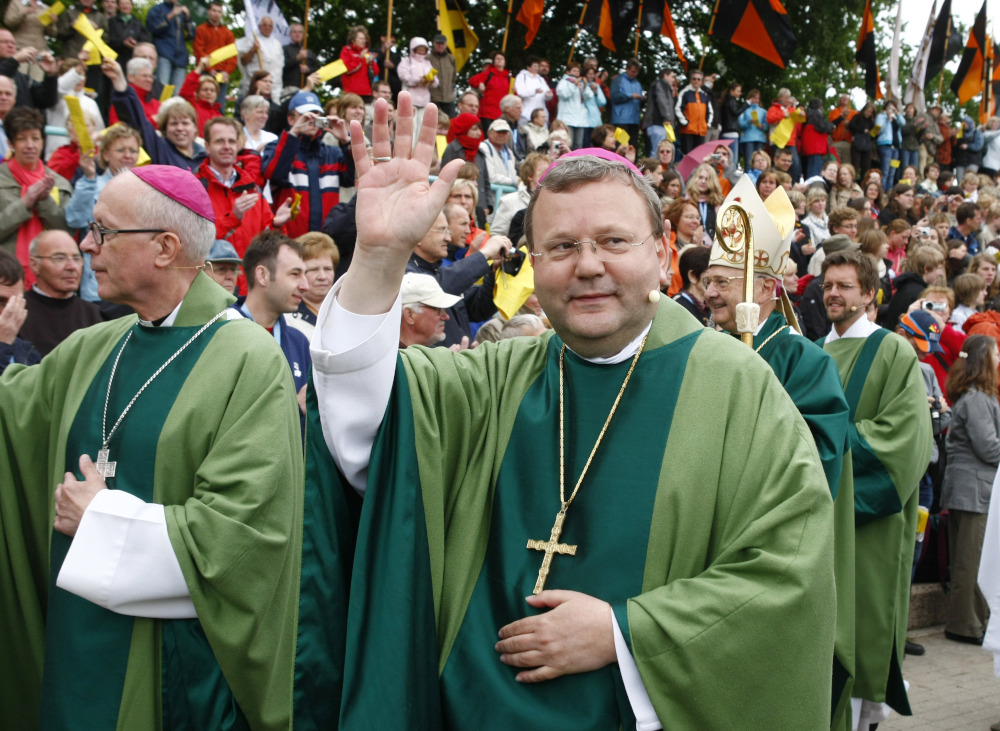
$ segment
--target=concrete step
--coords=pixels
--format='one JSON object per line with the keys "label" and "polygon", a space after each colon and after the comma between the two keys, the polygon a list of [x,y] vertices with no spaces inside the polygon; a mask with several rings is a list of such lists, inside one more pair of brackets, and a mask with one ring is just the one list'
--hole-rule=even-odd
{"label": "concrete step", "polygon": [[940,583],[924,583],[911,586],[908,625],[909,630],[925,628],[944,624],[947,599],[947,595]]}

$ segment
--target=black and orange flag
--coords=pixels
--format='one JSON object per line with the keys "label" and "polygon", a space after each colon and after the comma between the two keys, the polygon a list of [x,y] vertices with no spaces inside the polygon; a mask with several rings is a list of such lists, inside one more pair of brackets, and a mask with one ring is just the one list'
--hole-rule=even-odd
{"label": "black and orange flag", "polygon": [[720,36],[784,69],[797,48],[797,40],[785,9],[779,0],[719,0],[709,35]]}
{"label": "black and orange flag", "polygon": [[583,26],[587,31],[600,37],[604,47],[613,52],[625,47],[629,34],[633,27],[638,11],[636,0],[590,0],[583,17]]}
{"label": "black and orange flag", "polygon": [[966,43],[959,67],[949,88],[957,95],[960,105],[965,103],[983,91],[983,83],[986,42],[986,0],[984,0],[983,5],[977,16]]}
{"label": "black and orange flag", "polygon": [[665,0],[661,12],[654,0],[648,7],[644,6],[641,26],[642,30],[667,36],[671,41],[679,59],[686,71],[689,65],[683,53],[668,4]]}
{"label": "black and orange flag", "polygon": [[927,88],[931,80],[941,72],[946,64],[962,50],[961,37],[956,33],[952,32],[951,0],[944,0],[932,32],[931,41],[924,81],[924,88]]}
{"label": "black and orange flag", "polygon": [[502,0],[496,0],[496,5],[502,9],[505,13],[509,13],[513,18],[527,29],[525,48],[529,47],[535,38],[540,27],[544,10],[544,0]]}
{"label": "black and orange flag", "polygon": [[882,99],[880,72],[878,68],[874,31],[874,24],[871,9],[871,0],[866,0],[862,24],[857,43],[856,54],[856,60],[865,70],[865,88],[868,98]]}

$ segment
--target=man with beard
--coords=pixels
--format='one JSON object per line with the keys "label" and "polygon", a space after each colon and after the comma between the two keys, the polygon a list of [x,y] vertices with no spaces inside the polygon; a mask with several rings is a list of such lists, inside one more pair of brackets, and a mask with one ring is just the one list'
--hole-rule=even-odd
{"label": "man with beard", "polygon": [[[777,188],[765,202],[761,200],[748,176],[742,176],[719,210],[720,222],[734,205],[739,205],[749,214],[752,227],[755,263],[754,301],[760,308],[760,324],[754,335],[753,348],[770,366],[810,428],[835,502],[834,522],[842,536],[853,534],[854,510],[850,468],[843,470],[849,423],[849,411],[835,362],[823,349],[801,335],[791,304],[781,286],[782,267],[787,260],[794,231],[795,212],[783,188]],[[838,593],[838,617],[834,664],[833,712],[835,729],[844,718],[850,719],[850,681],[853,674],[854,638],[854,553],[851,539],[835,543],[835,569]],[[736,337],[740,335],[737,325],[737,307],[744,301],[743,259],[727,251],[715,240],[708,268],[702,276],[705,287],[705,296],[715,324]]]}
{"label": "man with beard", "polygon": [[870,322],[864,313],[875,296],[879,280],[876,260],[856,249],[830,253],[823,265],[824,303],[833,326],[823,346],[836,362],[849,404],[852,422],[849,432],[854,488],[854,536],[842,533],[838,523],[835,543],[854,541],[855,556],[855,671],[852,701],[860,720],[856,728],[865,731],[888,715],[888,707],[904,715],[912,714],[901,674],[909,605],[910,578],[918,503],[918,483],[931,459],[931,431],[925,388],[915,351],[903,338]]}

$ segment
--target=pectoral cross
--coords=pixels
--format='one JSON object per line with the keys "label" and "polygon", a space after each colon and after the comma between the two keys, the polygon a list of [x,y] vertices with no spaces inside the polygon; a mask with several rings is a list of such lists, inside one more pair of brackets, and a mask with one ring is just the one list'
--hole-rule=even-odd
{"label": "pectoral cross", "polygon": [[115,475],[117,461],[108,461],[110,451],[107,447],[98,451],[98,458],[95,466],[102,477],[106,479]]}
{"label": "pectoral cross", "polygon": [[576,555],[577,546],[559,543],[566,512],[565,504],[558,512],[548,541],[529,539],[526,548],[545,552],[533,592],[537,595],[543,591],[545,582],[549,573],[553,555],[557,553],[565,555]]}

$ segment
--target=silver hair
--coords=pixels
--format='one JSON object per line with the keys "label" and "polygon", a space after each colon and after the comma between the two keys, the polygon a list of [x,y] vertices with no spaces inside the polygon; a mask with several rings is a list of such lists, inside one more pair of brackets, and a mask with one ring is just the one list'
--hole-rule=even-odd
{"label": "silver hair", "polygon": [[661,239],[664,233],[662,213],[659,197],[651,185],[642,175],[635,172],[624,164],[590,156],[579,156],[561,160],[548,172],[532,195],[525,214],[524,227],[529,249],[533,249],[533,212],[539,196],[544,189],[554,193],[570,192],[588,183],[610,181],[616,181],[626,184],[635,190],[645,202],[653,237]]}
{"label": "silver hair", "polygon": [[148,59],[139,57],[133,57],[128,62],[126,66],[126,72],[127,76],[135,76],[139,71],[146,70],[153,71],[153,64]]}
{"label": "silver hair", "polygon": [[[202,262],[207,256],[215,239],[216,228],[214,223],[200,216],[181,204],[146,183],[133,187],[134,191],[130,207],[134,219],[151,228],[161,228],[176,234],[189,257],[196,263]],[[126,173],[139,180],[134,173]]]}
{"label": "silver hair", "polygon": [[506,95],[500,100],[499,105],[501,111],[506,111],[516,103],[520,103],[521,99],[518,95],[511,94]]}
{"label": "silver hair", "polygon": [[539,316],[532,314],[523,314],[515,316],[506,322],[503,326],[498,339],[507,339],[520,336],[532,335],[540,330],[546,330],[545,324]]}
{"label": "silver hair", "polygon": [[262,107],[270,109],[270,102],[261,95],[253,94],[248,96],[242,101],[240,109],[241,113],[244,118],[250,113],[255,110]]}
{"label": "silver hair", "polygon": [[402,305],[402,309],[408,309],[417,314],[422,314],[425,308],[423,304],[419,303],[411,303]]}

